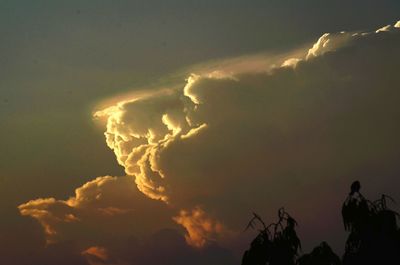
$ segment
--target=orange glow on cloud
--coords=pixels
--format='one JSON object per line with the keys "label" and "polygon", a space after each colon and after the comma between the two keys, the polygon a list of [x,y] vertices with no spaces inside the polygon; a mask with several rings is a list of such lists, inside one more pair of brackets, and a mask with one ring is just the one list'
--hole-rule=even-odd
{"label": "orange glow on cloud", "polygon": [[[304,188],[324,173],[319,168],[337,167],[332,155],[332,146],[341,146],[354,157],[358,157],[357,149],[347,144],[349,132],[368,131],[369,127],[342,128],[343,124],[358,124],[342,115],[346,109],[338,111],[334,103],[326,95],[335,94],[347,108],[352,101],[336,88],[359,93],[354,87],[364,86],[367,96],[373,95],[375,88],[366,74],[340,60],[346,57],[336,58],[353,76],[344,76],[342,72],[320,67],[321,63],[336,67],[332,62],[324,58],[323,54],[339,52],[342,47],[352,44],[356,46],[374,37],[374,33],[362,34],[341,32],[336,34],[323,34],[311,48],[299,53],[291,53],[300,57],[278,56],[274,59],[266,60],[265,56],[243,57],[239,60],[227,61],[196,74],[191,74],[180,88],[162,89],[155,92],[142,92],[125,96],[109,101],[106,108],[95,113],[94,117],[106,121],[105,137],[107,145],[115,154],[117,161],[125,169],[126,177],[99,177],[76,189],[75,195],[65,200],[57,200],[53,198],[33,200],[19,206],[21,215],[30,216],[38,220],[43,227],[49,243],[59,237],[65,227],[80,223],[89,226],[99,220],[118,218],[118,227],[121,220],[132,218],[132,226],[137,226],[136,233],[154,219],[157,229],[168,222],[181,225],[186,231],[186,243],[199,249],[214,241],[220,242],[234,231],[239,231],[240,224],[231,221],[245,214],[245,207],[259,203],[263,205],[266,199],[264,186],[271,192],[269,203],[274,204],[273,198],[282,188],[281,184],[289,181],[287,169],[294,168],[309,178],[297,180]],[[105,261],[110,256],[105,248],[93,246],[83,251],[82,255],[93,257]],[[159,204],[168,209],[164,222],[154,217],[156,211],[148,211],[149,207],[141,207],[149,202]],[[326,179],[348,174],[365,162],[357,160],[354,165],[344,166]],[[394,27],[385,27],[378,31],[378,35],[391,34],[400,27],[399,21]],[[371,123],[364,110],[361,116],[356,116],[361,125]],[[133,190],[145,198],[137,201],[135,196],[125,196]],[[232,206],[217,202],[222,196],[224,200],[231,200]],[[219,213],[218,220],[208,214],[208,209]],[[347,119],[344,123],[326,122],[327,117],[337,121]],[[362,153],[371,160],[376,153]],[[390,134],[376,130],[377,144],[381,133]],[[382,150],[381,154],[389,156],[390,151]],[[235,202],[245,206],[235,209]],[[336,140],[334,144],[330,137],[333,132]],[[366,146],[360,137],[359,146]],[[347,133],[336,137],[338,131]],[[323,132],[319,131],[320,125],[325,126]],[[299,204],[294,198],[290,203]],[[313,136],[321,142],[312,141]],[[253,192],[252,196],[248,196],[249,191]],[[136,208],[130,207],[137,202]]]}
{"label": "orange glow on cloud", "polygon": [[181,225],[186,229],[187,233],[185,236],[187,243],[192,246],[200,248],[206,245],[210,241],[215,241],[218,236],[225,232],[225,228],[223,226],[219,221],[215,220],[209,217],[201,208],[197,207],[191,211],[182,210],[174,219],[177,223]]}
{"label": "orange glow on cloud", "polygon": [[106,249],[102,247],[94,246],[87,249],[82,252],[82,255],[90,255],[95,257],[104,261],[108,259],[108,253]]}

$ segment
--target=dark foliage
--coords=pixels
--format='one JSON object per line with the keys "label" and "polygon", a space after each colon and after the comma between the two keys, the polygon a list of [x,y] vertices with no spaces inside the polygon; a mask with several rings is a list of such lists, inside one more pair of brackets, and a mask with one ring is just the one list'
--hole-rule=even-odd
{"label": "dark foliage", "polygon": [[346,242],[345,251],[343,258],[343,265],[374,264],[400,264],[400,231],[397,222],[398,214],[387,207],[387,199],[394,201],[391,197],[384,195],[379,199],[372,202],[364,198],[359,189],[354,192],[352,190],[344,203],[342,209],[342,214],[345,230],[350,232]]}
{"label": "dark foliage", "polygon": [[298,259],[297,262],[298,265],[337,265],[341,264],[340,258],[334,253],[330,247],[326,242],[322,242],[321,244],[313,249],[311,253],[307,254],[305,254]]}
{"label": "dark foliage", "polygon": [[253,213],[254,217],[250,221],[246,229],[255,227],[256,222],[258,222],[263,226],[256,238],[252,241],[250,249],[245,252],[242,261],[242,265],[260,265],[265,264],[278,265],[294,265],[296,258],[301,247],[300,242],[295,231],[295,227],[297,223],[282,207],[278,212],[278,221],[267,226],[265,224],[261,218],[255,213]]}
{"label": "dark foliage", "polygon": [[335,254],[326,242],[323,242],[318,246],[313,249],[311,253],[300,256],[301,244],[295,230],[297,223],[283,208],[279,209],[278,214],[278,221],[267,226],[261,218],[255,212],[246,229],[251,228],[256,229],[257,222],[261,228],[256,238],[252,241],[249,249],[244,254],[242,261],[242,265],[362,265],[374,264],[396,265],[400,264],[400,229],[397,223],[397,219],[400,215],[387,207],[387,200],[394,201],[391,197],[384,195],[378,200],[372,202],[368,200],[360,193],[361,185],[359,181],[354,181],[350,188],[350,192],[343,205],[342,210],[342,214],[345,230],[350,232],[346,242],[345,251],[342,260]]}

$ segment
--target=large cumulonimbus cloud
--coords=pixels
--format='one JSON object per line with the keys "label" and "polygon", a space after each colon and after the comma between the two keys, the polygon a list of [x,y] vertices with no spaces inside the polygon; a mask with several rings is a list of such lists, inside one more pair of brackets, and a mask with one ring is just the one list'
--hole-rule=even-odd
{"label": "large cumulonimbus cloud", "polygon": [[[302,230],[309,235],[310,240],[319,240],[336,234],[340,226],[337,210],[350,182],[356,177],[370,185],[393,193],[393,183],[398,183],[394,176],[399,172],[397,164],[400,153],[400,133],[398,101],[400,97],[400,27],[399,22],[372,32],[343,32],[335,34],[325,34],[309,49],[295,53],[297,57],[275,56],[273,60],[255,56],[226,62],[191,74],[181,86],[155,91],[133,98],[127,98],[112,106],[96,112],[95,116],[106,120],[106,142],[115,153],[118,163],[124,167],[127,175],[132,176],[138,189],[157,205],[150,207],[164,212],[160,215],[183,226],[187,231],[186,241],[194,246],[201,247],[212,241],[222,242],[242,230],[251,210],[261,210],[273,215],[273,210],[285,204],[304,225]],[[48,235],[53,238],[58,223],[82,223],[86,193],[78,191],[75,197],[66,201],[39,199],[20,206],[21,213],[38,219],[45,228]],[[91,203],[89,208],[113,215],[129,213],[129,203],[118,201],[126,208]],[[102,193],[93,188],[90,197],[94,203]],[[94,183],[101,180],[118,182],[117,178],[96,179]],[[129,202],[138,206],[133,197],[126,197]],[[110,204],[115,199],[110,194]],[[79,208],[82,216],[75,214]]]}

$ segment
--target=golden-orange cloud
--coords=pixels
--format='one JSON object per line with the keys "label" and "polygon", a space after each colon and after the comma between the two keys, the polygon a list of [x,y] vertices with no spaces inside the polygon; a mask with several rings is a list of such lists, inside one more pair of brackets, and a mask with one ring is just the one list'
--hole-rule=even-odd
{"label": "golden-orange cloud", "polygon": [[108,251],[105,248],[97,246],[92,246],[94,247],[90,247],[82,252],[81,254],[85,256],[92,256],[103,261],[106,261],[109,257]]}
{"label": "golden-orange cloud", "polygon": [[[181,86],[164,93],[123,101],[97,114],[108,120],[105,134],[108,146],[113,150],[119,163],[124,167],[127,174],[133,176],[138,189],[150,198],[166,202],[174,209],[195,209],[196,205],[202,205],[204,212],[218,213],[217,219],[223,221],[227,228],[237,230],[242,228],[249,209],[265,207],[279,208],[282,203],[288,206],[310,203],[308,189],[324,178],[324,185],[315,192],[332,192],[329,187],[334,183],[347,181],[345,176],[361,175],[372,161],[383,159],[386,163],[392,163],[395,151],[386,141],[397,142],[394,136],[393,121],[397,114],[390,95],[397,95],[397,90],[393,88],[397,82],[396,76],[393,72],[398,63],[396,45],[399,41],[399,29],[392,26],[376,32],[344,32],[323,34],[309,49],[268,59],[265,55],[242,57],[213,64],[208,68],[204,65],[193,71]],[[207,234],[207,221],[197,222],[195,211],[182,211],[174,220],[186,227],[188,242],[201,247],[210,238]],[[342,156],[338,153],[344,153],[348,156],[347,163],[341,162]],[[300,202],[290,194],[295,193],[305,198]],[[379,104],[383,101],[388,102],[384,107]],[[367,145],[372,148],[364,150]],[[393,168],[391,164],[385,168]]]}
{"label": "golden-orange cloud", "polygon": [[66,200],[57,200],[53,198],[41,199],[32,200],[19,206],[20,213],[25,216],[29,216],[39,221],[44,229],[48,243],[69,239],[76,239],[82,237],[82,229],[90,228],[93,234],[85,236],[89,237],[96,237],[95,233],[107,233],[111,235],[118,234],[124,234],[128,232],[146,235],[166,225],[167,227],[174,224],[170,219],[170,213],[165,204],[149,199],[137,190],[132,177],[117,177],[105,176],[99,177],[83,185],[75,190],[75,195]]}
{"label": "golden-orange cloud", "polygon": [[190,211],[181,210],[178,216],[174,217],[175,221],[186,229],[187,233],[185,237],[188,244],[195,247],[204,247],[208,242],[212,241],[216,241],[218,237],[220,237],[227,232],[225,227],[218,221],[213,219],[206,214],[199,206]]}

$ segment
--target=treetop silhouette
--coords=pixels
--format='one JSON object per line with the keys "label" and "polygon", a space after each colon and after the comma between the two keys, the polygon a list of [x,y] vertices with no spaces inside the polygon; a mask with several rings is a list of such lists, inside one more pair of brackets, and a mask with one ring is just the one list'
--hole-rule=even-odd
{"label": "treetop silhouette", "polygon": [[390,196],[383,194],[380,199],[373,201],[367,200],[360,192],[360,187],[358,180],[351,185],[351,191],[342,206],[342,215],[345,229],[349,234],[345,247],[345,253],[343,257],[343,265],[374,264],[400,264],[400,231],[397,223],[398,213],[392,210],[387,207],[387,199],[394,201]]}
{"label": "treetop silhouette", "polygon": [[278,221],[267,226],[261,218],[255,212],[253,217],[250,221],[246,229],[255,227],[256,220],[263,225],[257,237],[251,242],[251,246],[249,250],[245,252],[242,262],[243,265],[279,264],[286,265],[295,264],[295,260],[301,247],[300,241],[296,234],[295,227],[297,223],[282,207],[278,211]]}
{"label": "treetop silhouette", "polygon": [[350,188],[350,192],[343,204],[342,209],[342,214],[345,231],[350,232],[346,241],[344,254],[342,260],[335,254],[327,243],[323,242],[308,254],[299,255],[301,248],[301,244],[295,230],[297,223],[282,207],[278,211],[278,222],[266,225],[260,216],[255,213],[246,228],[246,230],[250,228],[256,229],[257,223],[262,226],[258,234],[255,239],[251,242],[250,248],[243,254],[242,265],[362,265],[375,264],[396,265],[400,264],[400,229],[396,220],[400,217],[398,213],[388,208],[387,204],[387,200],[394,201],[389,195],[382,195],[380,199],[373,201],[369,201],[360,193],[361,185],[359,181],[354,181]]}

